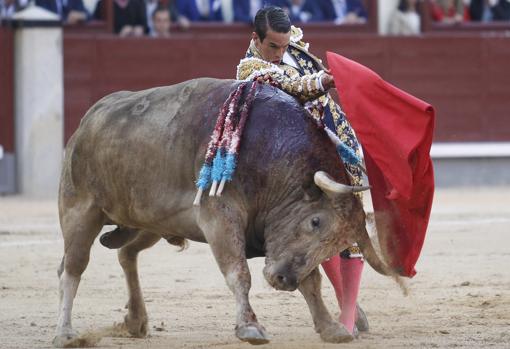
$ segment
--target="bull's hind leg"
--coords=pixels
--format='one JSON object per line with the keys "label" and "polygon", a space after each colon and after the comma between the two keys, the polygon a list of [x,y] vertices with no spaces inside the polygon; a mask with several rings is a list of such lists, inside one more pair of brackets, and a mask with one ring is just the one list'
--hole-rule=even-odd
{"label": "bull's hind leg", "polygon": [[236,336],[243,341],[247,341],[251,344],[261,344],[268,343],[269,340],[264,328],[258,323],[257,318],[249,302],[248,294],[251,286],[251,277],[245,254],[245,246],[244,233],[246,225],[243,221],[242,216],[236,210],[221,203],[217,203],[218,207],[212,214],[203,207],[201,208],[199,224],[210,246],[221,271],[225,278],[228,286],[234,295],[236,300]]}
{"label": "bull's hind leg", "polygon": [[141,338],[147,335],[148,318],[142,294],[138,275],[137,262],[138,253],[143,250],[152,246],[160,240],[161,236],[146,232],[139,232],[136,238],[127,245],[121,248],[118,252],[118,257],[119,261],[125,274],[128,290],[129,297],[127,307],[129,312],[125,317],[124,324],[129,333],[135,337]]}
{"label": "bull's hind leg", "polygon": [[342,324],[337,322],[332,319],[323,301],[321,293],[321,275],[317,268],[316,268],[300,283],[299,290],[303,295],[309,307],[313,320],[316,332],[318,332],[324,341],[334,343],[348,342],[353,340],[353,337]]}
{"label": "bull's hind leg", "polygon": [[86,268],[89,260],[90,250],[94,240],[103,226],[104,218],[103,212],[91,202],[85,202],[75,203],[72,207],[63,204],[61,208],[60,220],[64,241],[64,255],[61,266],[59,269],[59,295],[60,299],[59,314],[55,337],[52,343],[57,347],[65,347],[80,346],[84,344],[73,340],[77,337],[77,333],[72,328],[71,320],[73,303],[79,284],[82,274]]}

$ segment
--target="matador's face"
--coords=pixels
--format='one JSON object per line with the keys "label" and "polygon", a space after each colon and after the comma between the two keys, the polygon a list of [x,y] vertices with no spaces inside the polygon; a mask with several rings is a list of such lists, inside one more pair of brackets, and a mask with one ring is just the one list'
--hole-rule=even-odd
{"label": "matador's face", "polygon": [[289,45],[291,35],[290,31],[286,33],[281,33],[268,29],[266,36],[262,42],[259,37],[255,32],[252,35],[255,45],[258,50],[262,56],[263,59],[274,64],[280,64],[283,58],[283,56]]}

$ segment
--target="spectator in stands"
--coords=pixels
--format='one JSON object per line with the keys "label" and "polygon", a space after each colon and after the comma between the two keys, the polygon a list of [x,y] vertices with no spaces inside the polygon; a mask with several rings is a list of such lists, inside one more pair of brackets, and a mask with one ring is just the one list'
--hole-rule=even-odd
{"label": "spectator in stands", "polygon": [[152,35],[153,31],[153,20],[152,22],[154,12],[158,7],[162,6],[166,3],[168,5],[167,8],[170,14],[170,21],[177,24],[180,27],[184,29],[188,29],[190,25],[189,20],[180,14],[177,9],[176,5],[175,0],[164,1],[158,0],[145,0],[147,19],[148,32]]}
{"label": "spectator in stands", "polygon": [[[168,0],[168,8],[170,12],[171,20],[172,23],[176,23],[180,28],[187,30],[190,26],[190,22],[185,16],[181,15],[178,9],[176,4],[176,0]],[[152,12],[148,12],[146,13],[150,13]]]}
{"label": "spectator in stands", "polygon": [[222,6],[222,0],[176,0],[176,5],[178,10],[181,15],[185,16],[188,20],[193,21],[223,21]]}
{"label": "spectator in stands", "polygon": [[313,15],[314,9],[317,3],[313,0],[290,0],[289,16],[292,22],[301,22],[305,23],[306,22],[314,21],[317,19]]}
{"label": "spectator in stands", "polygon": [[[170,0],[175,3],[175,11],[180,13],[181,18],[194,22],[197,21],[219,21],[228,23],[235,22],[240,22],[251,23],[255,14],[263,5],[267,4],[271,0]],[[173,9],[171,11],[173,14]]]}
{"label": "spectator in stands", "polygon": [[469,9],[471,20],[476,21],[488,22],[493,21],[510,20],[510,0],[471,0],[470,4]]}
{"label": "spectator in stands", "polygon": [[152,16],[153,29],[150,34],[154,37],[169,37],[170,35],[171,18],[170,13],[168,8],[160,5],[152,12]]}
{"label": "spectator in stands", "polygon": [[315,4],[311,9],[319,12],[313,12],[312,15],[316,20],[329,21],[333,21],[337,24],[342,24],[365,23],[367,19],[367,12],[361,0],[314,0]]}
{"label": "spectator in stands", "polygon": [[282,8],[288,15],[292,22],[307,22],[319,20],[321,19],[314,17],[319,15],[321,8],[317,4],[316,0],[268,0],[266,5],[276,6]]}
{"label": "spectator in stands", "polygon": [[[232,1],[233,15],[233,21],[238,22],[252,23],[256,13],[263,7],[272,5],[277,6],[284,8],[291,0],[226,0],[228,1]],[[223,0],[222,7],[225,7],[225,0]]]}
{"label": "spectator in stands", "polygon": [[0,19],[3,18],[11,18],[14,14],[15,13],[21,10],[27,5],[27,1],[25,0],[0,0]]}
{"label": "spectator in stands", "polygon": [[400,0],[398,7],[395,11],[390,19],[389,28],[389,33],[393,35],[416,35],[420,33],[420,16],[417,10],[417,6],[418,0]]}
{"label": "spectator in stands", "polygon": [[67,24],[76,24],[88,20],[89,15],[84,5],[83,0],[35,0],[35,4],[59,15],[62,21]]}
{"label": "spectator in stands", "polygon": [[[143,36],[144,34],[148,34],[147,15],[144,0],[114,0],[114,32],[120,36],[124,37],[131,36]],[[102,17],[104,0],[99,0],[94,13],[94,18],[98,19],[102,19]]]}
{"label": "spectator in stands", "polygon": [[448,24],[459,23],[466,19],[467,21],[466,13],[464,9],[464,4],[462,0],[432,0],[431,3],[431,15],[433,20],[437,22],[447,23]]}
{"label": "spectator in stands", "polygon": [[[263,4],[263,2],[268,0],[219,0],[218,2],[212,1],[211,5],[213,9],[217,8],[219,5],[219,10],[215,18],[211,20],[221,20],[226,23],[239,22],[251,23],[254,15]],[[221,15],[218,13],[221,12]]]}
{"label": "spectator in stands", "polygon": [[[252,9],[252,5],[258,8],[260,5],[260,0],[232,0],[232,4],[233,22],[240,22],[251,23],[253,19]],[[223,3],[223,8],[225,5]],[[225,20],[228,22],[228,19]]]}
{"label": "spectator in stands", "polygon": [[[266,6],[276,6],[282,8],[289,16],[293,22],[306,22],[316,20],[312,15],[312,13],[320,14],[321,8],[315,8],[316,2],[316,0],[229,0],[233,2],[233,7],[234,21],[241,22],[252,23],[255,14],[262,8]],[[309,9],[314,8],[313,12]],[[223,2],[223,7],[225,6],[225,2]]]}
{"label": "spectator in stands", "polygon": [[[175,0],[170,0],[165,2],[168,3],[168,10],[170,14],[170,22],[175,23],[180,27],[184,29],[188,29],[190,25],[189,20],[185,17],[181,15],[177,9],[177,6]],[[153,32],[152,16],[157,8],[165,4],[160,0],[145,0],[145,8],[147,9],[146,13],[147,17],[147,24],[149,35]]]}
{"label": "spectator in stands", "polygon": [[[233,18],[233,22],[243,22],[251,24],[257,11],[265,5],[266,5],[268,0],[232,0]],[[226,5],[223,3],[223,7]]]}
{"label": "spectator in stands", "polygon": [[146,8],[147,19],[147,23],[149,34],[152,34],[153,30],[152,14],[154,14],[154,11],[158,8],[160,4],[159,0],[144,0]]}

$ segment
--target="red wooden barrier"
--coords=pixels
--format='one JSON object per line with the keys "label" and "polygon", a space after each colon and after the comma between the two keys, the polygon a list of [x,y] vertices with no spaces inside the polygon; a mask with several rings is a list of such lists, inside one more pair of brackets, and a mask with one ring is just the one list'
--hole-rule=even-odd
{"label": "red wooden barrier", "polygon": [[[371,34],[352,34],[332,32],[324,28],[322,32],[318,29],[305,32],[305,40],[311,43],[311,51],[322,57],[327,49],[346,56],[366,65],[397,86],[433,104],[437,110],[437,126],[434,141],[510,141],[510,129],[507,125],[510,115],[510,75],[507,68],[510,57],[510,37],[472,34],[440,36],[436,35],[409,38],[395,37],[382,37]],[[104,95],[117,90],[135,90],[176,83],[188,79],[204,76],[233,79],[239,59],[243,57],[249,41],[249,32],[218,34],[175,34],[169,39],[121,39],[107,35],[89,35],[67,34],[64,39],[65,133],[66,142],[75,129],[87,108]]]}

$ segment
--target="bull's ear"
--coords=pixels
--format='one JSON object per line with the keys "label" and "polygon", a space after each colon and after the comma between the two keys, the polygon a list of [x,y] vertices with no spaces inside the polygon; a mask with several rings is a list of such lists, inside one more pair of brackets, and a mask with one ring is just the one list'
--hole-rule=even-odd
{"label": "bull's ear", "polygon": [[340,195],[344,195],[364,191],[370,189],[370,186],[352,186],[339,183],[332,179],[326,172],[322,171],[317,171],[314,176],[314,181],[317,186],[325,193],[330,197],[334,198]]}
{"label": "bull's ear", "polygon": [[315,185],[312,181],[311,181],[302,186],[303,193],[303,200],[307,202],[311,202],[319,200],[323,193],[322,192],[320,188]]}

